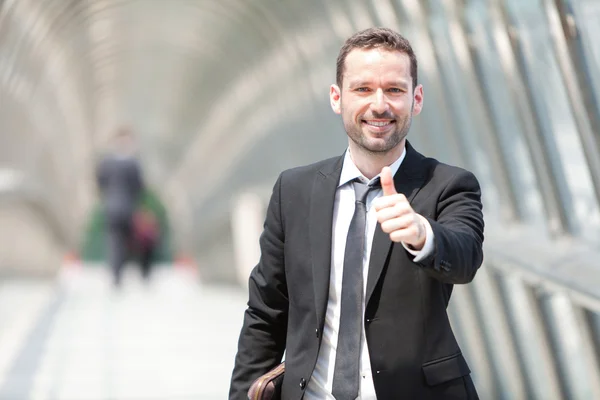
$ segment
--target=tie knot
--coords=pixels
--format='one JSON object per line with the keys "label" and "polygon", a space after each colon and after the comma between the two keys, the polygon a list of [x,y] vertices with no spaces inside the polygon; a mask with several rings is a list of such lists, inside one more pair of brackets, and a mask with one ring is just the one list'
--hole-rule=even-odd
{"label": "tie knot", "polygon": [[379,177],[370,184],[366,184],[361,181],[357,178],[353,183],[353,189],[354,187],[356,201],[365,204],[369,192],[376,189],[380,188],[380,182]]}
{"label": "tie knot", "polygon": [[380,176],[376,177],[374,181],[370,184],[369,183],[370,190],[379,189],[381,188],[380,177],[378,177]]}

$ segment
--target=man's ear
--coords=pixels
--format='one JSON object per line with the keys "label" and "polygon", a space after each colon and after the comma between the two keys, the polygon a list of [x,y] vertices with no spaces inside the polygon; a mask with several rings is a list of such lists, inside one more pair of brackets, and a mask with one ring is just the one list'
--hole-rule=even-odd
{"label": "man's ear", "polygon": [[332,109],[336,114],[341,114],[341,90],[336,84],[332,84],[330,88],[330,101]]}
{"label": "man's ear", "polygon": [[414,91],[413,104],[413,113],[412,111],[413,116],[414,116],[418,115],[421,111],[423,107],[423,86],[419,84],[415,89]]}

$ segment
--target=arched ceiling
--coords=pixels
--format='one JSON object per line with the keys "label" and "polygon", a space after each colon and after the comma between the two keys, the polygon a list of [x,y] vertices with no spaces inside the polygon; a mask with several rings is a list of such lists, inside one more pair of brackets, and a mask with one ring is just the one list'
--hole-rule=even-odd
{"label": "arched ceiling", "polygon": [[314,113],[314,100],[323,101],[333,77],[336,52],[342,38],[356,28],[357,23],[341,16],[342,1],[316,2],[309,7],[292,1],[202,0],[45,0],[4,0],[0,5],[0,112],[3,128],[1,155],[3,166],[50,187],[48,196],[67,227],[66,236],[75,241],[96,198],[93,166],[114,129],[123,124],[129,125],[138,133],[146,177],[170,206],[174,221],[189,234],[198,211],[222,185],[221,180],[233,171],[250,148],[258,141],[273,134],[291,114]]}
{"label": "arched ceiling", "polygon": [[167,205],[178,247],[188,251],[197,247],[198,238],[210,231],[209,219],[228,219],[230,198],[246,187],[269,187],[281,169],[331,155],[331,148],[343,148],[346,139],[338,119],[329,110],[328,89],[335,78],[335,60],[343,40],[357,30],[376,25],[401,25],[402,7],[416,7],[414,0],[325,1],[171,0],[0,0],[0,123],[5,134],[0,137],[0,167],[13,170],[48,189],[47,202],[63,224],[68,246],[77,245],[90,211],[97,200],[94,166],[116,127],[130,125],[138,135],[145,178]]}

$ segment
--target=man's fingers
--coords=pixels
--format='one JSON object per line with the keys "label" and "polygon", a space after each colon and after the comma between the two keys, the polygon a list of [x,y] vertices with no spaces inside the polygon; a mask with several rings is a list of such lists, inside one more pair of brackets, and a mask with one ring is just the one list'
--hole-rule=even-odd
{"label": "man's fingers", "polygon": [[389,234],[395,231],[405,229],[415,224],[415,220],[413,216],[409,214],[407,214],[399,217],[386,220],[381,223],[381,227],[382,231]]}
{"label": "man's fingers", "polygon": [[404,215],[413,213],[408,203],[401,202],[394,205],[388,207],[384,207],[376,211],[376,217],[379,223],[383,223],[385,221],[393,218],[397,218]]}
{"label": "man's fingers", "polygon": [[418,228],[412,225],[411,227],[404,229],[394,231],[389,234],[390,239],[394,242],[398,243],[403,242],[411,245],[411,241],[414,241],[414,238],[417,236]]}
{"label": "man's fingers", "polygon": [[392,174],[390,168],[386,166],[382,170],[380,174],[380,181],[383,191],[383,195],[386,196],[397,194],[394,184]]}
{"label": "man's fingers", "polygon": [[399,203],[404,203],[409,206],[410,206],[406,198],[403,194],[394,194],[396,195],[385,196],[379,197],[374,200],[372,205],[377,212],[383,209],[388,207],[392,207]]}

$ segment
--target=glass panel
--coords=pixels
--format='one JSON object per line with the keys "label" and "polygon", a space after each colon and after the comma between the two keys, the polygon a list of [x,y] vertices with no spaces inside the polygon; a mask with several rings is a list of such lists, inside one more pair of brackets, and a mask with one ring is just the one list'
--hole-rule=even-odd
{"label": "glass panel", "polygon": [[391,0],[370,0],[368,3],[369,9],[372,15],[374,15],[375,23],[379,26],[386,27],[397,30],[399,25],[397,13]]}
{"label": "glass panel", "polygon": [[598,38],[600,38],[600,2],[596,0],[567,0],[571,3],[574,13],[575,21],[584,43],[584,51],[587,56],[584,60],[589,72],[589,78],[591,81],[593,89],[596,94],[596,108],[600,114],[600,105],[597,101],[600,94],[600,47],[598,44]]}
{"label": "glass panel", "polygon": [[539,297],[540,304],[548,330],[554,352],[559,360],[559,376],[567,394],[565,398],[574,399],[586,399],[599,398],[594,395],[597,379],[588,366],[587,362],[588,358],[587,349],[585,343],[585,326],[578,317],[580,310],[576,305],[572,304],[568,295],[563,293],[557,292],[552,293],[544,292]]}
{"label": "glass panel", "polygon": [[516,338],[511,330],[507,310],[502,300],[502,293],[497,279],[493,273],[493,267],[488,262],[477,272],[477,280],[471,286],[474,293],[474,300],[479,313],[484,335],[491,352],[491,361],[494,365],[500,389],[499,398],[508,400],[528,398],[523,366],[518,353],[518,348],[515,342]]}
{"label": "glass panel", "polygon": [[474,283],[469,285],[459,285],[455,287],[448,308],[453,329],[459,325],[459,329],[455,331],[458,343],[469,364],[472,372],[472,376],[479,395],[483,399],[491,399],[498,398],[501,391],[496,376],[495,365],[492,361],[492,351],[485,334],[482,318],[478,311],[477,304],[473,294]]}
{"label": "glass panel", "polygon": [[481,0],[473,0],[468,2],[465,11],[467,25],[471,38],[476,41],[475,46],[475,65],[485,98],[489,105],[492,120],[500,137],[499,142],[502,147],[503,157],[506,162],[505,167],[509,173],[511,182],[521,196],[517,205],[520,209],[520,213],[526,221],[541,224],[545,223],[542,201],[531,161],[524,138],[524,133],[508,89],[510,84],[507,77],[502,69],[502,64],[499,59],[499,53],[494,41],[490,27],[493,26],[486,4]]}
{"label": "glass panel", "polygon": [[401,21],[402,33],[410,42],[417,56],[419,65],[418,74],[418,83],[423,85],[424,97],[424,106],[420,115],[414,118],[408,140],[418,144],[417,149],[444,162],[466,167],[466,161],[461,155],[461,146],[456,139],[454,130],[449,126],[448,111],[444,106],[443,88],[438,75],[431,43],[427,38],[426,32],[418,30],[414,24],[404,24]]}
{"label": "glass panel", "polygon": [[524,2],[520,0],[507,0],[510,15],[516,26],[523,51],[527,79],[536,94],[533,98],[535,107],[546,134],[546,146],[551,158],[556,161],[554,171],[560,187],[566,187],[568,192],[563,191],[563,203],[572,220],[573,229],[578,233],[586,234],[591,238],[597,238],[600,231],[600,214],[593,190],[591,179],[563,82],[558,68],[544,11],[540,0]]}
{"label": "glass panel", "polygon": [[517,274],[504,274],[498,278],[502,289],[508,317],[511,321],[510,325],[515,335],[518,351],[525,368],[525,377],[529,384],[529,394],[527,398],[540,400],[561,399],[565,397],[557,375],[556,360],[550,346],[548,336],[544,327],[535,293],[532,287],[525,284]]}
{"label": "glass panel", "polygon": [[[432,40],[434,44],[441,81],[445,88],[446,97],[444,106],[450,111],[455,122],[455,128],[462,144],[467,150],[468,161],[466,163],[477,176],[481,185],[484,204],[487,210],[500,210],[498,191],[490,165],[488,157],[482,142],[482,135],[477,126],[477,121],[473,115],[467,98],[465,77],[460,68],[460,63],[452,49],[452,43],[450,39],[448,21],[443,12],[442,6],[438,1],[430,0],[432,13],[428,17]],[[466,101],[457,101],[459,99]]]}
{"label": "glass panel", "polygon": [[367,10],[362,0],[357,0],[348,2],[349,13],[353,21],[356,30],[361,30],[369,28],[373,26],[373,23]]}
{"label": "glass panel", "polygon": [[588,309],[587,315],[593,338],[596,354],[600,355],[600,312],[595,312]]}

